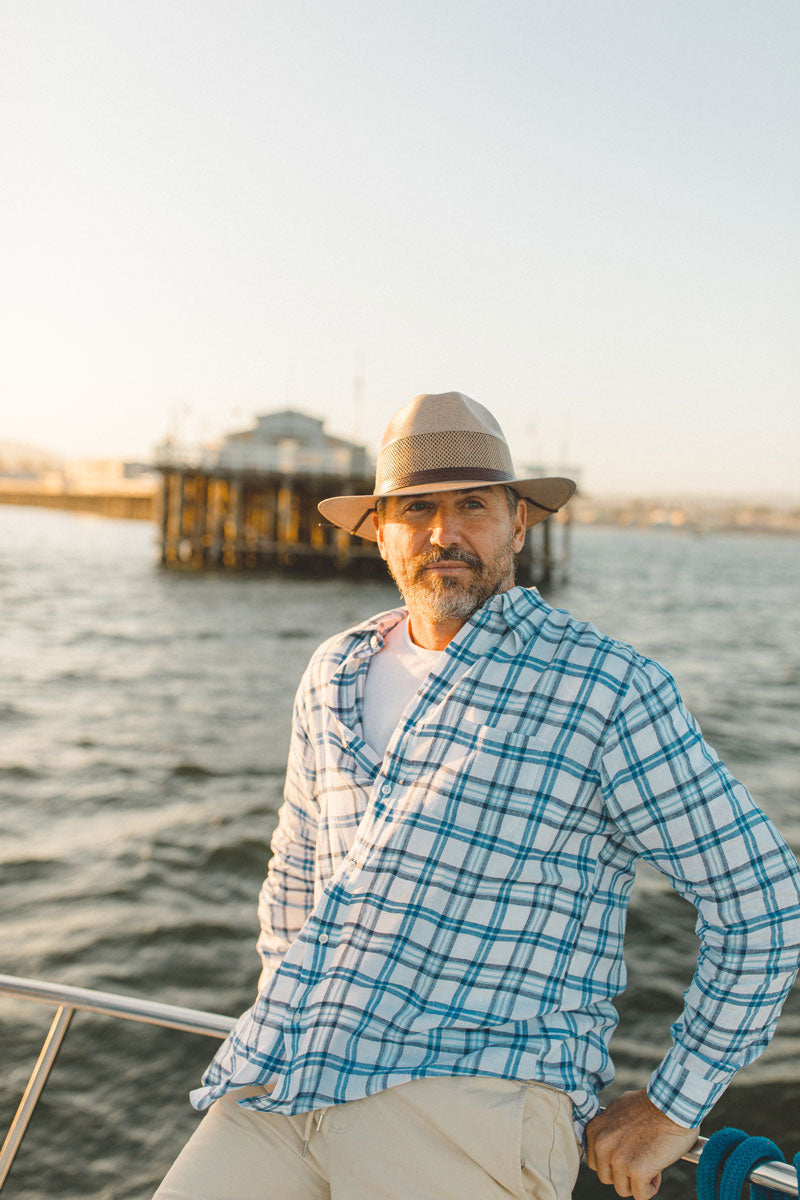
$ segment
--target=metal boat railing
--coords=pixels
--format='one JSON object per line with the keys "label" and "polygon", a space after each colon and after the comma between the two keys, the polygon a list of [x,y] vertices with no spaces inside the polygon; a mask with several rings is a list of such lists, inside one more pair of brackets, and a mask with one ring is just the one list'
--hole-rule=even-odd
{"label": "metal boat railing", "polygon": [[3,1186],[68,1030],[72,1016],[78,1010],[224,1039],[236,1021],[230,1017],[121,995],[4,975],[0,975],[0,994],[57,1006],[56,1012],[0,1152],[0,1191]]}
{"label": "metal boat railing", "polygon": [[[78,1010],[224,1039],[233,1027],[236,1018],[127,996],[0,974],[0,994],[56,1006],[56,1012],[0,1153],[0,1186],[1,1190],[65,1037],[73,1014]],[[794,1197],[798,1196],[797,1175],[793,1168],[785,1163],[771,1162],[757,1167],[749,1176],[750,1181]],[[700,1137],[693,1148],[683,1159],[696,1165],[707,1139]]]}

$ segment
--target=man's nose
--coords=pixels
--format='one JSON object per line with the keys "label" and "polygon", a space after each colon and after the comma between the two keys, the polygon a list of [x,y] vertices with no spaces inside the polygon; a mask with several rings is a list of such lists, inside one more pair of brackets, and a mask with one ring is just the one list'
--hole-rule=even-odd
{"label": "man's nose", "polygon": [[430,525],[429,535],[431,543],[444,548],[459,542],[460,538],[460,533],[457,520],[454,514],[446,509],[440,508],[435,512]]}

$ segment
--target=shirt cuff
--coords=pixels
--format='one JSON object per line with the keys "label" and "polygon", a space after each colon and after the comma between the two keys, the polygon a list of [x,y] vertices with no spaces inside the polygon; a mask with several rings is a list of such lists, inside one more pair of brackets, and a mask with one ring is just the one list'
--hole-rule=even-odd
{"label": "shirt cuff", "polygon": [[711,1079],[690,1070],[682,1063],[667,1055],[653,1073],[647,1086],[647,1094],[654,1105],[665,1115],[678,1125],[687,1128],[697,1128],[716,1103],[726,1089],[732,1077],[729,1073],[714,1071]]}

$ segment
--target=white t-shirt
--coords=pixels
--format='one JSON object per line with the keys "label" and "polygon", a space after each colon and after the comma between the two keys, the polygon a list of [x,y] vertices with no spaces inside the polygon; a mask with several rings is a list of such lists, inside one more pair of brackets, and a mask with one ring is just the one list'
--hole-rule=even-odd
{"label": "white t-shirt", "polygon": [[364,686],[363,707],[364,741],[382,758],[400,717],[411,699],[444,651],[429,650],[416,645],[409,638],[407,616],[386,634],[384,647],[371,658]]}

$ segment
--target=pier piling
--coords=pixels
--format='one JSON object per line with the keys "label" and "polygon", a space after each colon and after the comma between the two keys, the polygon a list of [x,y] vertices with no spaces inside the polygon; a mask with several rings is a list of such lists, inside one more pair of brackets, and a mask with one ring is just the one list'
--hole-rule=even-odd
{"label": "pier piling", "polygon": [[[373,479],[217,469],[205,470],[183,466],[161,466],[160,506],[161,562],[165,567],[188,569],[280,570],[321,575],[351,574],[380,576],[386,571],[375,544],[328,524],[316,509],[319,501],[330,495],[372,493]],[[568,560],[570,523],[567,509],[530,530],[518,562],[518,583],[546,585],[563,578]]]}

